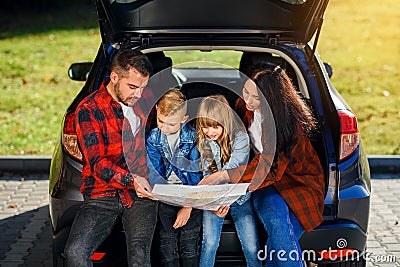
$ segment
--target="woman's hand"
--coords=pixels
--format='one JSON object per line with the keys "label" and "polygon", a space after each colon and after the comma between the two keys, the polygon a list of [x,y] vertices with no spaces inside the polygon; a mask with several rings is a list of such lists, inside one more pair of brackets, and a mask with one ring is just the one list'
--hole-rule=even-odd
{"label": "woman's hand", "polygon": [[176,220],[173,226],[174,229],[176,229],[180,227],[182,227],[186,224],[190,217],[192,209],[192,207],[183,207],[178,211]]}
{"label": "woman's hand", "polygon": [[226,170],[223,170],[216,172],[202,179],[198,184],[199,185],[208,185],[223,184],[228,183],[230,182],[230,178],[227,171]]}
{"label": "woman's hand", "polygon": [[224,217],[228,214],[230,207],[231,206],[222,206],[217,209],[219,210],[212,210],[212,211],[216,216],[220,217]]}

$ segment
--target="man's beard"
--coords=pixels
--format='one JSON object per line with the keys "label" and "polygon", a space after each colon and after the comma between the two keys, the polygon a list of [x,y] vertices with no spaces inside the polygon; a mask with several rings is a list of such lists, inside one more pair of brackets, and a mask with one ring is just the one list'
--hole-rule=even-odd
{"label": "man's beard", "polygon": [[[131,107],[133,107],[136,103],[138,99],[139,98],[132,96],[134,97],[128,97],[130,98],[123,99],[123,97],[120,90],[120,82],[117,82],[117,83],[114,87],[115,92],[119,102],[121,102],[125,105]],[[136,100],[135,102],[131,102],[128,100]]]}

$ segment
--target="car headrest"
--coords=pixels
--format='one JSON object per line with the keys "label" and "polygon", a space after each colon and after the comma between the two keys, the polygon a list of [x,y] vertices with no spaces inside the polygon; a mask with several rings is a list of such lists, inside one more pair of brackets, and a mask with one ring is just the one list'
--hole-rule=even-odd
{"label": "car headrest", "polygon": [[245,51],[243,53],[240,61],[239,70],[246,75],[249,76],[249,70],[252,65],[262,62],[269,62],[277,65],[281,65],[281,67],[285,67],[283,66],[282,65],[283,61],[281,57],[274,56],[270,53],[260,52],[251,52]]}
{"label": "car headrest", "polygon": [[160,98],[165,92],[172,88],[175,88],[179,86],[179,84],[177,80],[172,73],[172,59],[166,56],[162,50],[158,52],[154,52],[146,54],[153,67],[153,72],[152,76],[149,81],[148,85],[152,90],[154,96],[156,100]]}
{"label": "car headrest", "polygon": [[153,69],[153,74],[155,74],[162,70],[167,68],[172,67],[172,60],[170,57],[166,57],[162,50],[158,52],[155,52],[146,54],[146,55],[151,63],[152,63]]}

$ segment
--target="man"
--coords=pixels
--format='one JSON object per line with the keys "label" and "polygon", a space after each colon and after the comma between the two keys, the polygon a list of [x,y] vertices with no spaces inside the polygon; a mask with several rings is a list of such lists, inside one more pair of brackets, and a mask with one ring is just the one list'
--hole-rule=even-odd
{"label": "man", "polygon": [[157,217],[157,202],[151,198],[151,188],[147,180],[148,172],[146,165],[146,158],[144,132],[146,118],[138,103],[147,84],[152,69],[151,64],[145,55],[137,51],[127,50],[116,53],[111,66],[110,81],[102,85],[100,89],[85,98],[78,106],[76,112],[76,129],[80,148],[83,155],[82,183],[81,192],[84,197],[84,202],[76,214],[65,250],[66,266],[92,266],[91,257],[93,253],[109,234],[118,220],[121,219],[125,232],[129,266],[150,266],[150,250]]}

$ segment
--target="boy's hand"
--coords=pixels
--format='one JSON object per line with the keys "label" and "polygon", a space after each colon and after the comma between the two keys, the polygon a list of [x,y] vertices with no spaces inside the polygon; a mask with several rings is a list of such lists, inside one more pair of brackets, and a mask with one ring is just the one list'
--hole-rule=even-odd
{"label": "boy's hand", "polygon": [[212,211],[216,216],[220,217],[224,217],[228,214],[230,207],[231,206],[222,206],[217,209],[219,210],[212,210]]}
{"label": "boy's hand", "polygon": [[134,186],[137,196],[140,198],[146,197],[153,200],[157,200],[152,196],[151,190],[152,192],[152,189],[148,182],[148,180],[143,177],[139,176],[136,176],[134,179]]}
{"label": "boy's hand", "polygon": [[190,217],[192,209],[192,207],[183,207],[178,211],[176,220],[173,226],[174,229],[176,229],[185,225],[187,225],[186,224]]}
{"label": "boy's hand", "polygon": [[226,170],[222,170],[211,174],[208,176],[202,179],[198,184],[199,185],[208,185],[225,184],[230,182],[230,178],[227,171]]}

